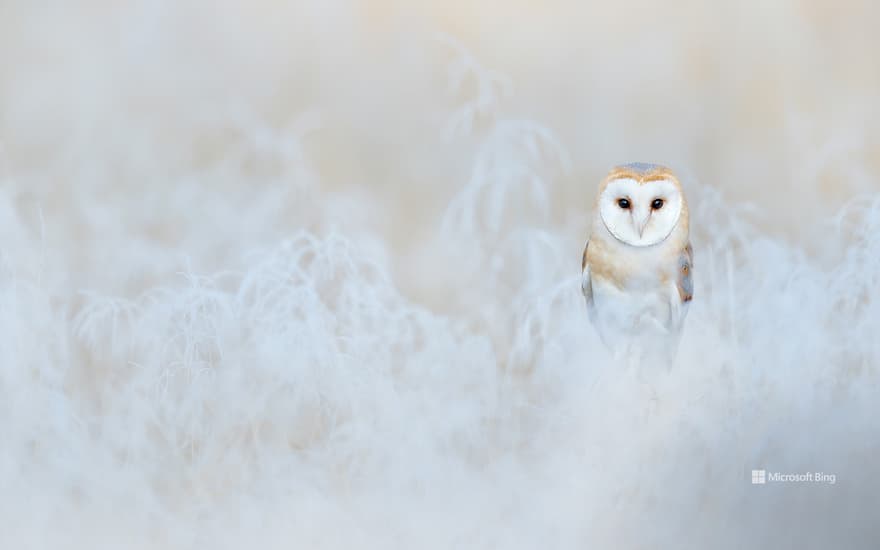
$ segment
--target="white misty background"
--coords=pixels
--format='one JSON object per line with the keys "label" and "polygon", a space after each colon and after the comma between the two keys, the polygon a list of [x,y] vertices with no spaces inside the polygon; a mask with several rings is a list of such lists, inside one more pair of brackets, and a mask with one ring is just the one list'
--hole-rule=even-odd
{"label": "white misty background", "polygon": [[[83,0],[64,3],[0,2],[0,542],[4,548],[736,548],[872,548],[878,537],[880,310],[880,111],[876,3],[818,2],[707,4],[444,2],[249,2]],[[668,163],[680,173],[691,205],[696,291],[677,362],[669,371],[624,368],[611,362],[588,323],[579,289],[579,268],[597,184],[611,164],[636,160]],[[750,470],[834,473],[836,485],[750,484]]]}

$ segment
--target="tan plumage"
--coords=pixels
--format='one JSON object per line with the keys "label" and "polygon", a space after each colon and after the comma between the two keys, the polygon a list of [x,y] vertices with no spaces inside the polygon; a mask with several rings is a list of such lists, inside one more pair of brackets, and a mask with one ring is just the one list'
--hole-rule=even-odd
{"label": "tan plumage", "polygon": [[674,352],[693,292],[693,254],[689,239],[689,215],[686,201],[679,180],[669,168],[651,164],[630,164],[613,168],[602,182],[597,195],[596,212],[591,235],[582,257],[582,287],[590,317],[604,342],[616,352],[636,347],[646,351],[663,348],[669,357]]}

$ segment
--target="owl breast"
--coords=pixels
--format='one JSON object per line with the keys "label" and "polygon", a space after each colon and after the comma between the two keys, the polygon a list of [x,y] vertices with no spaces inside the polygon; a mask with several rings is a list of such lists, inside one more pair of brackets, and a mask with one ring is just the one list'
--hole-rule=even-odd
{"label": "owl breast", "polygon": [[598,319],[604,324],[628,331],[635,331],[660,327],[664,330],[668,330],[672,324],[671,287],[657,280],[654,284],[635,284],[622,288],[612,283],[594,279],[593,284],[594,301]]}
{"label": "owl breast", "polygon": [[621,287],[615,282],[596,277],[592,279],[593,304],[596,326],[603,341],[613,349],[624,349],[636,346],[645,349],[654,349],[665,346],[671,342],[677,342],[678,330],[684,312],[673,299],[675,289],[674,284],[660,278],[648,279],[633,279]]}

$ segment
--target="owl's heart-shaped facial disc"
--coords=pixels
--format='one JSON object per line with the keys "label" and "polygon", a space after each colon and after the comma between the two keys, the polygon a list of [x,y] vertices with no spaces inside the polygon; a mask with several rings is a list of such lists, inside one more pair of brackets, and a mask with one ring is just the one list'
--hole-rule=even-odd
{"label": "owl's heart-shaped facial disc", "polygon": [[681,217],[683,198],[677,182],[672,179],[653,179],[646,182],[627,177],[610,180],[599,197],[599,213],[606,228],[618,240],[630,246],[643,247],[655,245],[666,239],[672,232]]}

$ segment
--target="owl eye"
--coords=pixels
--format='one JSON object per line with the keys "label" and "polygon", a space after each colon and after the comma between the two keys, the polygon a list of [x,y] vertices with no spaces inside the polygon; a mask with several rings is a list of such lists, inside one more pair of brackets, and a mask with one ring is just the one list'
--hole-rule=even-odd
{"label": "owl eye", "polygon": [[658,210],[662,208],[664,204],[664,203],[663,199],[657,198],[652,203],[652,207],[654,210]]}
{"label": "owl eye", "polygon": [[627,198],[622,198],[618,200],[618,204],[621,209],[629,209],[630,207],[630,202]]}

